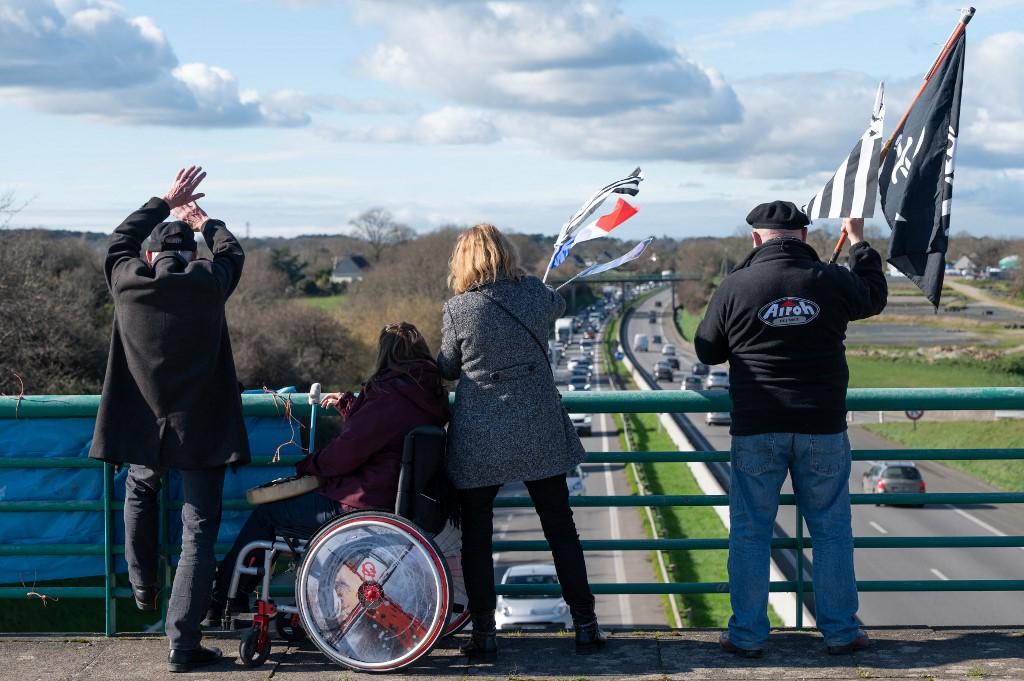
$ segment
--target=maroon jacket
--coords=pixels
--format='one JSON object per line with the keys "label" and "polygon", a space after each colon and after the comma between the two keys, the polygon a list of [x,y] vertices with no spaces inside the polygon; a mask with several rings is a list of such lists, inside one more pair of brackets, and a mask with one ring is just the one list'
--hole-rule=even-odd
{"label": "maroon jacket", "polygon": [[296,466],[298,474],[319,476],[325,480],[318,492],[351,509],[393,509],[396,497],[404,440],[409,431],[420,425],[444,426],[449,419],[448,398],[435,363],[426,359],[405,364],[409,374],[389,369],[370,380],[348,410],[341,433],[319,452],[300,461]]}

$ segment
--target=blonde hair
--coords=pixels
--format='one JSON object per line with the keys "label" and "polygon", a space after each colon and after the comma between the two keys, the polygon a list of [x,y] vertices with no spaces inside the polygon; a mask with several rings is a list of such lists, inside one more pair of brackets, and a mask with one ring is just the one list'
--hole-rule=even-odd
{"label": "blonde hair", "polygon": [[449,263],[448,285],[457,295],[484,284],[496,282],[500,278],[519,280],[526,274],[520,264],[518,254],[514,246],[497,228],[490,224],[481,223],[465,231],[459,236]]}

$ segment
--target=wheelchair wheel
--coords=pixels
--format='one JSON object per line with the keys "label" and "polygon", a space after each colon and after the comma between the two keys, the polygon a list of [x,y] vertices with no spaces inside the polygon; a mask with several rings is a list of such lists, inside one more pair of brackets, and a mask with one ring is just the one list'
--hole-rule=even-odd
{"label": "wheelchair wheel", "polygon": [[239,650],[239,657],[245,666],[252,667],[256,667],[260,666],[268,659],[271,647],[270,640],[268,633],[261,631],[259,627],[253,627],[249,631],[240,641]]}
{"label": "wheelchair wheel", "polygon": [[302,624],[313,643],[332,660],[356,670],[389,671],[408,665],[430,651],[443,633],[448,622],[452,587],[444,557],[433,541],[408,520],[389,513],[368,511],[345,515],[328,523],[310,540],[297,576],[296,593]]}
{"label": "wheelchair wheel", "polygon": [[433,539],[444,556],[452,583],[452,590],[451,605],[452,613],[448,624],[444,631],[443,636],[451,636],[464,629],[470,620],[470,615],[461,562],[462,550],[462,537],[461,530],[449,522]]}

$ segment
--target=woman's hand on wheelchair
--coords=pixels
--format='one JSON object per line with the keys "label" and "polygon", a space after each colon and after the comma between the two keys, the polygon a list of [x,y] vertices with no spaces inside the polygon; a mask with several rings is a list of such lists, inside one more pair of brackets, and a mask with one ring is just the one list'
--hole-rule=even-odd
{"label": "woman's hand on wheelchair", "polygon": [[341,392],[329,393],[322,396],[320,406],[325,409],[332,408],[336,409],[342,416],[346,415],[355,399],[355,394],[347,392]]}

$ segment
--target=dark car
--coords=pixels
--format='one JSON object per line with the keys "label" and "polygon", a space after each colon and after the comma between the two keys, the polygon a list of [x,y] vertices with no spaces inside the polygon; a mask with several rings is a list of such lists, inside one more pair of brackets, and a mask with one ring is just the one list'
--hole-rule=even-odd
{"label": "dark car", "polygon": [[655,334],[651,336],[651,343],[654,344],[658,344],[662,343],[662,337],[659,335]]}
{"label": "dark car", "polygon": [[648,316],[648,322],[651,323],[656,323],[657,321],[657,312],[653,310],[650,310]]}
{"label": "dark car", "polygon": [[676,370],[680,369],[680,363],[678,357],[671,356],[662,361],[667,362],[672,369]]}
{"label": "dark car", "polygon": [[[862,475],[862,488],[865,493],[878,494],[901,493],[926,493],[926,486],[918,468],[912,461],[896,461],[894,462],[875,462],[869,470]],[[922,508],[923,504],[914,504],[914,506]]]}
{"label": "dark car", "polygon": [[703,381],[700,376],[689,375],[684,378],[680,389],[699,391],[703,389]]}
{"label": "dark car", "polygon": [[698,362],[693,364],[691,371],[692,374],[698,376],[707,376],[710,370],[709,365],[702,363]]}
{"label": "dark car", "polygon": [[666,380],[671,382],[673,379],[673,371],[667,361],[659,361],[654,364],[652,372],[656,381]]}

